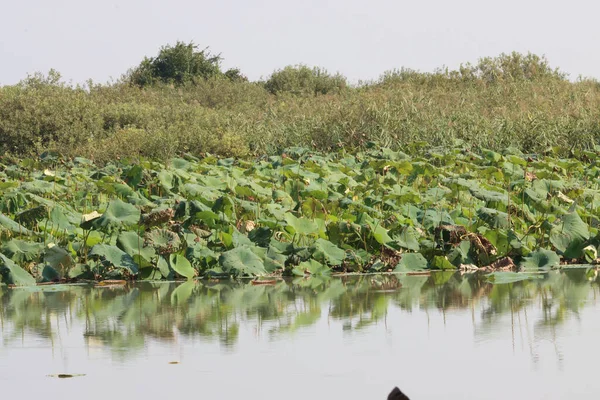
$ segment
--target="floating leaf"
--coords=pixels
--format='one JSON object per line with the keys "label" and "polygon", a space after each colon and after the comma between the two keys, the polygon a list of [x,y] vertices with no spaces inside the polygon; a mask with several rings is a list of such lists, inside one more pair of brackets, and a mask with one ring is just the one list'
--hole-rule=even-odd
{"label": "floating leaf", "polygon": [[560,257],[553,251],[544,249],[540,249],[531,253],[526,257],[524,257],[521,263],[521,267],[525,270],[548,270],[552,268],[560,266]]}
{"label": "floating leaf", "polygon": [[404,253],[401,258],[395,269],[395,272],[418,271],[427,269],[428,263],[424,256],[419,253]]}

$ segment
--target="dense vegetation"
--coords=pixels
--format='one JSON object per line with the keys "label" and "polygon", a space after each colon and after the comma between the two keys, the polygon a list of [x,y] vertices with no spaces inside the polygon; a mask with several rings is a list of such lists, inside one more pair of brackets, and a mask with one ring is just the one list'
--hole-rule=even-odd
{"label": "dense vegetation", "polygon": [[495,150],[513,146],[525,152],[543,152],[550,146],[559,146],[567,152],[572,149],[592,149],[600,136],[600,85],[593,80],[570,81],[559,71],[549,67],[546,59],[531,55],[512,54],[483,59],[474,65],[463,65],[457,71],[441,70],[430,74],[403,69],[386,73],[378,81],[349,86],[343,76],[330,74],[321,68],[292,66],[276,71],[263,82],[248,82],[238,69],[221,70],[221,57],[192,44],[179,43],[162,48],[157,57],[147,58],[116,83],[103,85],[90,82],[83,87],[63,83],[58,73],[51,71],[47,76],[36,74],[16,85],[0,87],[0,153],[27,156],[53,149],[66,156],[82,156],[101,162],[126,157],[144,157],[165,160],[186,152],[198,155],[207,152],[223,156],[248,157],[267,154],[278,154],[286,147],[298,145],[321,151],[343,148],[358,149],[373,141],[397,151],[417,140],[439,145],[450,145],[457,139]]}
{"label": "dense vegetation", "polygon": [[114,162],[98,167],[85,158],[66,160],[47,153],[40,160],[3,158],[0,164],[0,271],[3,283],[27,285],[37,282],[108,278],[161,279],[232,276],[303,275],[318,276],[338,272],[362,272],[470,269],[539,271],[555,268],[564,263],[595,263],[600,242],[598,215],[600,211],[600,150],[576,152],[577,158],[562,159],[553,155],[527,157],[514,148],[499,152],[472,148],[464,144],[424,151],[425,143],[414,143],[409,154],[379,147],[351,154],[344,151],[324,154],[297,147],[280,154],[249,162],[232,158],[183,156],[162,164],[154,161]]}

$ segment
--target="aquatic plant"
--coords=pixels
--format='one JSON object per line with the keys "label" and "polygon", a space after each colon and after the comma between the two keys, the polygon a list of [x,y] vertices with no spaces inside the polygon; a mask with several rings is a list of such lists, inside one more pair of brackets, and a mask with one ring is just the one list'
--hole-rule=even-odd
{"label": "aquatic plant", "polygon": [[590,150],[579,155],[590,161],[552,156],[531,157],[509,149],[502,154],[488,150],[474,150],[462,145],[447,149],[431,149],[408,154],[377,147],[355,154],[314,152],[304,148],[288,148],[283,155],[261,158],[252,163],[239,159],[208,156],[200,159],[190,156],[170,160],[166,165],[144,159],[136,163],[120,162],[97,166],[82,157],[68,160],[49,155],[39,159],[3,159],[0,168],[0,255],[0,271],[4,284],[26,285],[38,282],[86,279],[164,279],[223,276],[306,275],[318,276],[338,272],[368,272],[470,269],[539,271],[558,267],[566,263],[595,263],[599,242],[597,217],[600,206],[599,168],[595,164],[600,152]]}

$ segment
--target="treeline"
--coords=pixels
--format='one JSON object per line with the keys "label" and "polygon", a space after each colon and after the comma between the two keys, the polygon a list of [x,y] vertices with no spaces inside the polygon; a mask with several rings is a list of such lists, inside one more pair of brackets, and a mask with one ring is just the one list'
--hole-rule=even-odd
{"label": "treeline", "polygon": [[371,142],[393,148],[400,148],[417,140],[440,146],[459,139],[476,146],[498,149],[514,146],[526,152],[541,152],[554,145],[567,150],[592,148],[600,138],[600,84],[594,80],[569,81],[561,71],[551,68],[544,57],[515,53],[480,59],[478,63],[461,65],[458,70],[443,69],[428,73],[405,69],[386,72],[379,80],[351,86],[343,75],[305,66],[290,66],[275,72],[263,81],[250,82],[239,69],[222,70],[221,57],[190,43],[180,43],[162,48],[156,57],[146,58],[116,83],[75,86],[64,83],[57,72],[33,75],[16,85],[0,87],[0,153],[27,156],[50,150],[69,156],[80,155],[101,161],[121,157],[146,157],[164,159],[183,152],[200,153],[208,152],[225,156],[249,156],[275,153],[288,146],[303,146],[325,151],[338,148],[357,149]]}

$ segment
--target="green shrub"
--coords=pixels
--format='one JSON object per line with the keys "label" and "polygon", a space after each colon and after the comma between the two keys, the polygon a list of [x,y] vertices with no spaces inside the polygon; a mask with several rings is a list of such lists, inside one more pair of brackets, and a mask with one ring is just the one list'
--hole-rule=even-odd
{"label": "green shrub", "polygon": [[486,82],[532,80],[552,79],[565,80],[567,75],[557,69],[551,68],[546,58],[530,53],[525,55],[515,52],[508,54],[504,53],[497,57],[487,57],[480,59],[476,65],[467,64],[461,65],[459,71],[461,78],[470,80],[477,79]]}
{"label": "green shrub", "polygon": [[186,43],[178,41],[174,46],[168,45],[162,47],[156,57],[144,59],[137,68],[130,72],[128,79],[131,83],[141,86],[146,86],[155,84],[158,82],[179,85],[190,82],[196,79],[207,79],[222,74],[220,67],[221,57],[218,55],[212,55],[207,48],[198,52],[198,46],[192,42]]}
{"label": "green shrub", "polygon": [[53,71],[46,76],[37,73],[17,85],[0,87],[0,154],[30,155],[51,149],[67,155],[81,155],[101,160],[132,157],[168,158],[183,152],[244,156],[275,153],[288,146],[303,146],[321,150],[343,147],[353,151],[373,141],[398,150],[417,140],[440,146],[454,143],[457,138],[473,145],[500,150],[512,145],[526,152],[541,152],[552,146],[574,149],[590,149],[600,142],[600,85],[594,80],[569,81],[559,72],[548,67],[543,58],[510,55],[480,62],[479,66],[456,71],[445,70],[428,73],[402,69],[387,73],[379,81],[355,87],[347,87],[344,79],[305,67],[291,67],[275,73],[267,82],[259,83],[218,75],[174,85],[160,81],[144,87],[123,82],[107,85],[72,86],[60,81],[60,75]]}
{"label": "green shrub", "polygon": [[317,67],[312,68],[302,65],[297,66],[288,66],[283,69],[274,72],[265,83],[265,87],[270,93],[275,94],[290,93],[296,95],[306,95],[335,94],[340,92],[348,86],[345,78],[339,74],[331,75],[325,70]]}
{"label": "green shrub", "polygon": [[27,154],[36,153],[48,148],[68,149],[78,147],[95,138],[104,134],[102,126],[102,113],[98,112],[95,102],[82,87],[71,87],[60,82],[60,75],[54,71],[50,71],[48,77],[38,74],[29,77],[17,85],[0,87],[0,151],[18,154]]}

